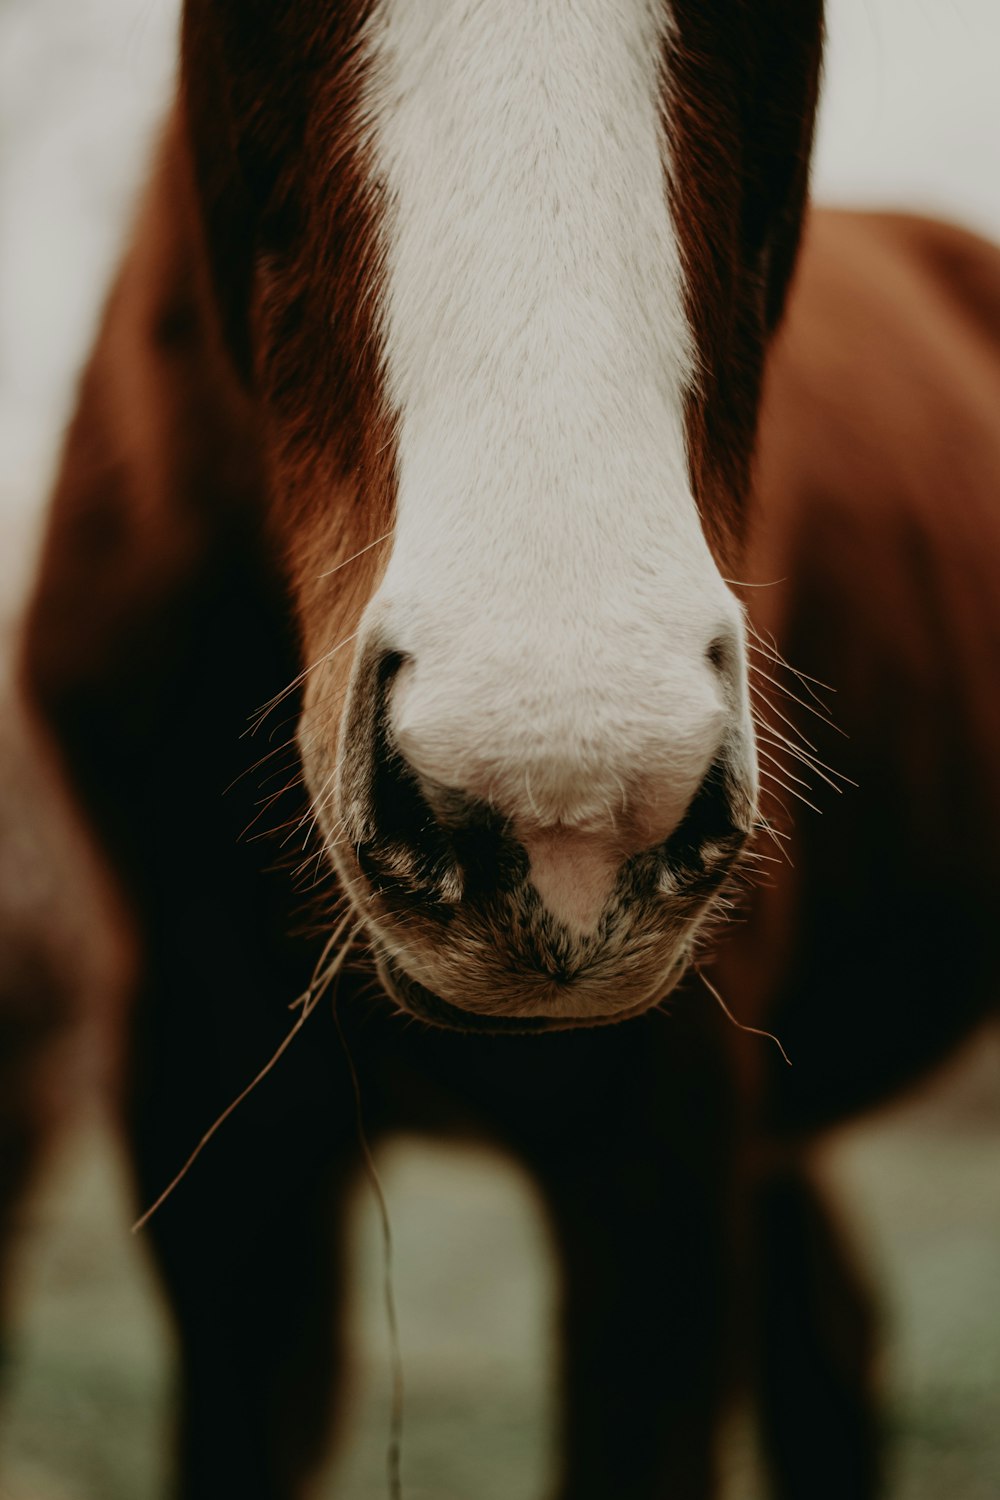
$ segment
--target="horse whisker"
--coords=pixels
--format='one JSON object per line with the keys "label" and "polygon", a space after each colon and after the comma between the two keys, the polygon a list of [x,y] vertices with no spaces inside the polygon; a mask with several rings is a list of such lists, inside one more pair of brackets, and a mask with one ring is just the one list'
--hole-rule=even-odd
{"label": "horse whisker", "polygon": [[394,534],[391,529],[330,569],[317,575],[318,581],[332,576],[346,566],[388,539]]}
{"label": "horse whisker", "polygon": [[742,1032],[772,1041],[779,1051],[786,1064],[791,1067],[792,1063],[779,1038],[767,1030],[743,1023],[738,1020],[727,1005],[719,992],[700,968],[696,968],[696,972],[727,1018],[736,1028]]}
{"label": "horse whisker", "polygon": [[325,972],[320,975],[319,971],[333,947],[345,931],[351,919],[349,912],[334,931],[322,953],[312,980],[300,1000],[292,1004],[302,1004],[301,1013],[291,1030],[264,1066],[247,1086],[218,1117],[202,1137],[179,1171],[153,1203],[132,1226],[132,1233],[140,1232],[181,1183],[205,1148],[226,1121],[272,1070],[314,1010],[343,964],[359,928],[350,934],[346,943]]}

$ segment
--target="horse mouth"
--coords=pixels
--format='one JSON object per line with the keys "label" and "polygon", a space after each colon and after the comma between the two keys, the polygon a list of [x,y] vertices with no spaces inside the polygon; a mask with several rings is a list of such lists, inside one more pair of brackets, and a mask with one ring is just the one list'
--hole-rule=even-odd
{"label": "horse mouth", "polygon": [[376,953],[376,962],[382,985],[389,997],[403,1012],[437,1028],[468,1033],[522,1035],[611,1025],[637,1017],[664,999],[680,981],[688,967],[688,957],[685,953],[678,957],[662,980],[640,1001],[604,1011],[590,1011],[574,1014],[563,1011],[549,1015],[475,1011],[446,1001],[417,980],[384,948]]}

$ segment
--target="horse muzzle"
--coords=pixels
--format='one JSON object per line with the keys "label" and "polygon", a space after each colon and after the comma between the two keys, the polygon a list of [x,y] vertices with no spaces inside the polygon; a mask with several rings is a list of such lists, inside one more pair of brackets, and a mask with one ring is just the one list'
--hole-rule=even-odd
{"label": "horse muzzle", "polygon": [[384,988],[402,1009],[432,1024],[461,1030],[532,1031],[604,1024],[628,1018],[659,1002],[676,985],[690,962],[699,935],[752,830],[754,802],[723,744],[679,821],[667,837],[645,844],[645,825],[624,815],[608,824],[541,825],[506,815],[487,801],[426,780],[403,755],[393,736],[389,699],[400,663],[385,652],[371,662],[361,691],[356,680],[343,730],[338,819],[328,838],[339,874],[371,938]]}

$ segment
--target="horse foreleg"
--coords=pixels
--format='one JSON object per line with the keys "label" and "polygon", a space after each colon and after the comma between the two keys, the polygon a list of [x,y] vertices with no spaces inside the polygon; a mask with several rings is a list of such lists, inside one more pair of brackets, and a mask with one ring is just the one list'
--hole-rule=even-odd
{"label": "horse foreleg", "polygon": [[815,1184],[796,1165],[770,1175],[757,1190],[757,1213],[759,1268],[758,1392],[764,1444],[777,1500],[870,1500],[880,1492],[879,1438],[874,1387],[875,1321],[868,1289],[855,1266],[844,1236]]}
{"label": "horse foreleg", "polygon": [[[177,1493],[185,1500],[216,1500],[225,1495],[245,1500],[298,1500],[325,1456],[333,1423],[341,1356],[339,1318],[343,1264],[343,1219],[354,1162],[354,1133],[348,1129],[346,1079],[329,1077],[325,1093],[346,1101],[342,1120],[298,1069],[317,1061],[308,1044],[322,1041],[319,1028],[310,1033],[226,1121],[147,1226],[178,1330],[181,1391]],[[198,1064],[192,1059],[188,1078],[175,1069],[141,1077],[133,1129],[135,1158],[144,1203],[162,1189],[183,1152],[219,1112],[215,1104],[192,1107],[188,1087],[199,1095]]]}
{"label": "horse foreleg", "polygon": [[[704,1500],[715,1491],[715,1442],[728,1388],[732,1279],[729,1268],[732,1239],[732,1099],[725,1067],[698,1051],[703,1068],[694,1070],[678,1030],[659,1015],[627,1036],[627,1027],[595,1046],[593,1090],[579,1129],[572,1124],[528,1161],[547,1203],[562,1271],[562,1473],[558,1500]],[[557,1090],[550,1101],[550,1121],[564,1108]]]}

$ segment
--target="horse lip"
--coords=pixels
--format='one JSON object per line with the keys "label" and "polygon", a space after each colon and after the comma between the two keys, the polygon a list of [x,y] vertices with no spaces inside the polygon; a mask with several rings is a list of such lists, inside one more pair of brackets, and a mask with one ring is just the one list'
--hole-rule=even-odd
{"label": "horse lip", "polygon": [[406,1012],[438,1028],[457,1031],[493,1034],[535,1034],[556,1028],[557,1024],[544,1017],[483,1016],[446,1002],[409,975],[391,956],[384,952],[377,957],[377,965],[383,985],[390,997]]}
{"label": "horse lip", "polygon": [[631,1006],[602,1014],[564,1015],[559,1016],[483,1014],[465,1009],[444,1000],[412,977],[390,953],[383,949],[376,955],[377,968],[385,990],[403,1011],[437,1028],[468,1033],[502,1035],[524,1035],[590,1028],[614,1024],[637,1017],[657,1004],[677,983],[687,966],[686,956],[682,955],[651,996]]}

